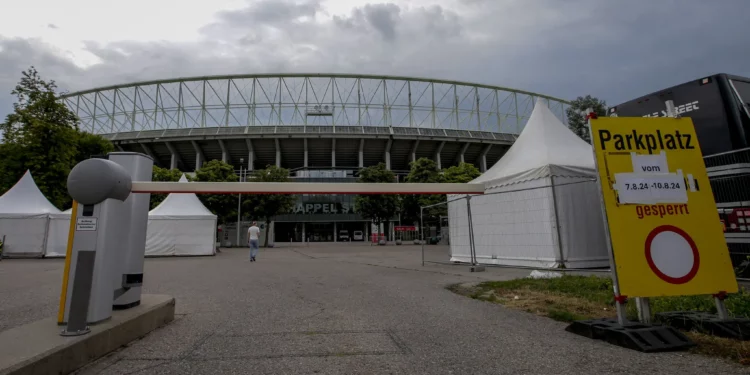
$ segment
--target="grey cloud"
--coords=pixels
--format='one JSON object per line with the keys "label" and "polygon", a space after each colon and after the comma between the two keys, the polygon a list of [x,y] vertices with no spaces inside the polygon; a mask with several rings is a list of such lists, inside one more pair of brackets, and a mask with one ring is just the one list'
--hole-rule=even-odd
{"label": "grey cloud", "polygon": [[386,4],[366,5],[362,11],[369,24],[373,26],[377,31],[381,33],[384,38],[389,41],[393,41],[396,37],[396,26],[399,18],[400,8],[394,4],[390,3]]}
{"label": "grey cloud", "polygon": [[289,22],[301,17],[315,17],[316,14],[321,11],[321,5],[319,1],[268,0],[263,0],[252,5],[242,10],[236,11],[223,11],[218,13],[219,20],[223,24],[254,27],[257,24],[268,24],[272,25]]}
{"label": "grey cloud", "polygon": [[[750,52],[744,36],[750,34],[750,25],[736,9],[743,9],[746,0],[725,0],[720,7],[702,1],[596,0],[569,0],[563,4],[555,0],[458,0],[459,6],[410,7],[393,4],[371,4],[328,18],[318,2],[270,1],[260,2],[238,11],[218,13],[216,22],[203,28],[203,40],[192,43],[151,42],[143,43],[124,41],[103,45],[87,42],[86,49],[101,59],[101,63],[85,69],[78,68],[54,51],[33,40],[0,39],[0,94],[9,92],[25,68],[34,63],[44,76],[58,80],[61,86],[72,90],[140,80],[219,74],[285,72],[330,72],[418,76],[472,81],[534,91],[565,98],[589,94],[598,96],[614,104],[672,85],[718,72],[750,76]],[[10,107],[7,97],[0,99],[0,116]]]}
{"label": "grey cloud", "polygon": [[19,81],[22,72],[34,65],[46,79],[54,79],[61,89],[68,89],[74,85],[72,78],[80,75],[84,72],[53,50],[33,39],[7,38],[0,37],[0,121],[4,121],[6,115],[11,111],[14,100],[11,92]]}
{"label": "grey cloud", "polygon": [[253,44],[265,39],[263,34],[274,33],[286,33],[291,37],[304,36],[303,28],[311,23],[322,10],[320,2],[315,0],[302,1],[288,0],[264,0],[240,10],[224,11],[217,13],[218,21],[201,28],[201,32],[209,37],[221,40],[228,40],[233,41],[232,36],[240,35],[237,41],[244,44]]}
{"label": "grey cloud", "polygon": [[58,27],[54,24],[51,23],[47,25],[48,28],[53,29],[58,29]]}
{"label": "grey cloud", "polygon": [[385,41],[392,42],[396,39],[397,29],[400,25],[401,17],[401,9],[398,5],[391,3],[383,4],[368,4],[363,7],[353,9],[350,16],[346,17],[338,16],[334,16],[333,23],[340,28],[342,32],[355,32],[366,33],[374,31],[380,34]]}

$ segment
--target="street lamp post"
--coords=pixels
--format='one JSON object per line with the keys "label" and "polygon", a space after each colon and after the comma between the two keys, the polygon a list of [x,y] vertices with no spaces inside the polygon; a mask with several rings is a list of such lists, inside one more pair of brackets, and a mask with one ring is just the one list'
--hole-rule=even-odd
{"label": "street lamp post", "polygon": [[[238,205],[237,224],[236,228],[237,232],[237,239],[236,243],[239,248],[241,236],[241,230],[240,226],[241,220],[241,194],[242,193],[238,194]],[[240,169],[239,178],[240,182],[244,182],[243,175],[243,170],[244,158],[240,158]]]}

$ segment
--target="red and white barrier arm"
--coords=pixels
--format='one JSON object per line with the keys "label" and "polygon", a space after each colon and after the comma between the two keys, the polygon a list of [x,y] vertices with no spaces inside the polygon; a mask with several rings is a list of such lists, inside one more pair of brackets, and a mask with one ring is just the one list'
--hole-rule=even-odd
{"label": "red and white barrier arm", "polygon": [[240,193],[247,194],[484,194],[485,189],[484,184],[458,183],[311,183],[289,182],[280,183],[268,182],[132,182],[131,192],[136,193],[181,193],[214,194],[236,194]]}

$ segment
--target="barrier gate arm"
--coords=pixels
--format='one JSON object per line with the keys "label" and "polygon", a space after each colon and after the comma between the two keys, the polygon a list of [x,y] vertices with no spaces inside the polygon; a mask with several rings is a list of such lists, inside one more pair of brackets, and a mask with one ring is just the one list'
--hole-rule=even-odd
{"label": "barrier gate arm", "polygon": [[485,184],[459,183],[311,183],[289,182],[154,182],[137,182],[133,181],[132,186],[132,193],[179,193],[242,194],[465,194],[480,195],[485,193]]}

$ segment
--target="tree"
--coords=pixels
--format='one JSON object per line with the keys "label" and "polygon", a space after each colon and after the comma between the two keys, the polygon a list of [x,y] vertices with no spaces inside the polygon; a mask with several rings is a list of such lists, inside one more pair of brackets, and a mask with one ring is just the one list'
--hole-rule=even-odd
{"label": "tree", "polygon": [[[265,220],[266,226],[266,234],[264,243],[264,247],[268,247],[270,224],[274,217],[280,214],[286,213],[293,209],[296,200],[296,196],[287,194],[254,194],[249,196],[243,203],[254,216]],[[289,170],[272,165],[268,165],[265,169],[254,171],[250,180],[252,182],[289,182]]]}
{"label": "tree", "polygon": [[[363,218],[374,221],[379,231],[381,223],[386,222],[393,218],[396,214],[398,210],[398,197],[395,195],[372,194],[366,195],[358,195],[355,199],[355,210],[362,215]],[[358,183],[392,183],[396,182],[395,174],[391,171],[386,169],[385,163],[379,163],[378,165],[365,168],[359,171]]]}
{"label": "tree", "polygon": [[82,132],[78,132],[76,163],[78,163],[91,157],[97,155],[105,155],[114,151],[114,147],[111,142],[98,135]]}
{"label": "tree", "polygon": [[67,192],[66,181],[70,170],[76,163],[78,140],[77,116],[61,102],[57,100],[56,85],[54,81],[43,81],[35,68],[22,72],[22,78],[11,93],[16,96],[16,101],[13,105],[13,112],[9,114],[0,126],[4,136],[3,159],[0,169],[5,174],[2,189],[7,190],[20,178],[26,170],[30,171],[41,192],[58,208],[68,205],[71,200]]}
{"label": "tree", "polygon": [[[445,201],[445,195],[420,195],[411,194],[402,196],[401,203],[401,218],[407,222],[415,222],[420,220],[420,206],[428,206],[441,203]],[[438,183],[443,182],[443,176],[437,166],[436,162],[428,158],[420,158],[410,164],[411,168],[404,181],[408,183]],[[425,212],[428,216],[439,216],[446,211],[446,207],[437,206],[428,208]]]}
{"label": "tree", "polygon": [[468,183],[481,175],[481,173],[478,168],[472,164],[462,162],[457,166],[452,166],[448,168],[443,170],[444,182],[449,183]]}
{"label": "tree", "polygon": [[67,192],[67,177],[71,169],[79,162],[93,155],[105,154],[113,150],[112,144],[100,136],[81,132],[78,127],[78,117],[58,99],[57,87],[54,81],[44,81],[33,66],[22,73],[22,78],[11,93],[17,97],[12,111],[0,125],[3,136],[3,142],[0,146],[0,192],[6,191],[15,184],[28,169],[31,173],[40,190],[50,202],[60,209],[70,207],[71,199]]}
{"label": "tree", "polygon": [[606,102],[594,97],[588,95],[584,97],[579,97],[573,101],[566,111],[569,128],[582,139],[590,143],[590,137],[585,117],[582,113],[583,112],[590,108],[599,116],[606,116]]}
{"label": "tree", "polygon": [[[167,182],[177,182],[181,177],[183,173],[177,169],[168,169],[155,166],[154,165],[152,175],[152,181]],[[168,194],[154,194],[153,192],[150,196],[150,209],[153,209],[157,206],[166,198]]]}
{"label": "tree", "polygon": [[[210,211],[216,215],[220,224],[225,224],[237,214],[237,202],[235,196],[228,194],[199,194],[198,196],[201,201]],[[238,177],[231,165],[222,161],[217,160],[213,160],[206,163],[199,169],[195,173],[195,177],[191,180],[202,182],[238,182]]]}

